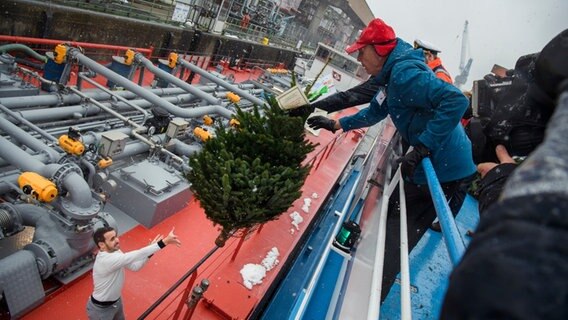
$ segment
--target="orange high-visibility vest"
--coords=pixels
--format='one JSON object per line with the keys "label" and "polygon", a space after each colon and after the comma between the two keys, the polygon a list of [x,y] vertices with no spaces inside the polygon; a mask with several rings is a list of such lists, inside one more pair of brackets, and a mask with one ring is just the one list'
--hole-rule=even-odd
{"label": "orange high-visibility vest", "polygon": [[441,59],[438,57],[433,60],[428,62],[428,66],[430,67],[437,77],[448,83],[453,84],[453,81],[448,71],[443,67]]}

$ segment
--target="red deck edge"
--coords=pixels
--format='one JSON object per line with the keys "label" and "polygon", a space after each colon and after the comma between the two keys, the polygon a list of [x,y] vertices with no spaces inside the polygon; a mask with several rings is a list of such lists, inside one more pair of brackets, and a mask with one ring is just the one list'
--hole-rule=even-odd
{"label": "red deck edge", "polygon": [[[222,312],[234,319],[245,319],[268,289],[300,238],[303,232],[340,176],[359,143],[358,134],[351,132],[338,136],[322,130],[320,137],[310,136],[310,140],[320,144],[310,156],[324,157],[315,159],[316,163],[322,160],[317,169],[313,168],[303,188],[303,194],[288,211],[277,220],[266,223],[259,232],[255,232],[248,240],[244,242],[234,261],[230,261],[237,245],[238,239],[231,239],[206,262],[198,269],[197,282],[206,277],[212,283],[204,298],[210,298],[217,291],[221,290],[227,299],[222,303],[217,299]],[[169,247],[156,254],[140,272],[127,271],[126,282],[123,292],[124,307],[127,319],[133,319],[139,316],[202,257],[213,248],[218,231],[206,217],[196,201],[192,201],[187,207],[150,229],[138,226],[121,236],[121,245],[124,251],[136,249],[150,242],[156,234],[167,234],[173,226],[183,243],[181,248]],[[48,297],[44,303],[26,315],[23,319],[87,319],[85,308],[87,300],[92,290],[91,271],[84,276],[61,289],[58,293]],[[278,247],[280,264],[268,272],[262,284],[254,286],[251,290],[244,288],[239,270],[247,263],[260,263],[267,253],[272,247]],[[184,284],[169,297],[148,319],[166,319],[171,318],[179,301],[179,296],[186,285]],[[220,314],[207,307],[202,299],[196,309],[192,319],[225,319]],[[297,210],[305,220],[300,225],[300,230],[291,234],[292,225],[289,214]],[[308,215],[301,210],[304,198],[310,197],[314,192],[320,196],[313,200]],[[353,108],[343,112],[343,115],[357,111]],[[333,144],[333,150],[324,149]]]}

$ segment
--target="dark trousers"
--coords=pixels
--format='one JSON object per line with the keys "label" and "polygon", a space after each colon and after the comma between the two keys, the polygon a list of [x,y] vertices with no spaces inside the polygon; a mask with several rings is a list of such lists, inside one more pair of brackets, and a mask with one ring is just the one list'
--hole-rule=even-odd
{"label": "dark trousers", "polygon": [[87,304],[87,313],[89,320],[125,320],[124,310],[123,307],[122,300],[120,299],[113,304],[106,306],[96,305],[89,297]]}
{"label": "dark trousers", "polygon": [[[430,226],[436,216],[433,202],[427,185],[416,185],[405,181],[404,185],[405,191],[407,214],[408,245],[409,253]],[[387,224],[385,248],[385,257],[383,273],[383,281],[381,301],[386,297],[400,270],[400,216],[399,187],[397,187],[391,196],[389,206],[389,211],[387,219]],[[445,195],[454,216],[458,213],[462,205],[466,195],[466,189],[464,185],[471,180],[467,178],[441,184]]]}

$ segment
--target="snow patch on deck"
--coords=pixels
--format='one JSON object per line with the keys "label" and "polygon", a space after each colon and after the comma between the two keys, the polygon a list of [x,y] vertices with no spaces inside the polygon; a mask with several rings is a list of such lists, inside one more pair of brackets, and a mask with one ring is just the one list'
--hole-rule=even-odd
{"label": "snow patch on deck", "polygon": [[267,254],[260,264],[253,264],[251,263],[244,265],[240,272],[243,279],[243,284],[247,289],[251,290],[254,285],[261,284],[267,272],[274,268],[279,262],[278,258],[280,254],[277,248],[273,247]]}

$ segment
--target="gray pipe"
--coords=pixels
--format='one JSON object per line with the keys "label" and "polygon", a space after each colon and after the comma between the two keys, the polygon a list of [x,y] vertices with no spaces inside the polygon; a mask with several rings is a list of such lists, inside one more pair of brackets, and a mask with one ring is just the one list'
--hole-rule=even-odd
{"label": "gray pipe", "polygon": [[[95,106],[74,105],[58,108],[50,108],[18,111],[18,116],[31,122],[52,121],[73,117],[77,114],[83,117],[92,116],[100,113],[101,109]],[[163,97],[163,99],[174,104],[183,104],[191,102],[194,96],[186,93],[174,96]],[[127,103],[119,102],[114,104],[108,103],[103,103],[104,106],[111,107],[118,111],[126,111],[132,109]],[[143,108],[150,108],[153,104],[145,99],[130,100],[130,103]],[[228,119],[234,114],[224,108],[215,108],[214,112]],[[212,109],[199,110],[200,106],[196,108],[188,109],[195,113],[192,117],[197,117],[205,114]],[[97,95],[85,93],[89,98],[96,99]],[[18,101],[26,100],[19,97]],[[262,90],[259,89],[252,92],[259,92]],[[71,96],[81,98],[74,94]],[[225,96],[221,92],[220,97]],[[25,98],[35,98],[35,96]],[[136,96],[133,92],[132,97]],[[123,93],[128,91],[120,91]],[[182,90],[178,88],[176,90]]]}
{"label": "gray pipe", "polygon": [[276,76],[271,76],[270,78],[271,80],[279,83],[279,84],[285,88],[291,87],[290,86],[291,80],[289,81],[285,80],[280,77]]}
{"label": "gray pipe", "polygon": [[144,65],[149,71],[153,73],[158,77],[183,89],[206,101],[211,104],[215,105],[220,104],[220,101],[212,96],[190,85],[184,81],[164,71],[157,67],[149,60],[138,52],[135,56],[135,61],[140,63]]}
{"label": "gray pipe", "polygon": [[120,95],[116,95],[110,90],[101,85],[95,81],[87,77],[80,73],[79,76],[81,78],[100,89],[101,90],[111,95],[126,104],[132,108],[137,110],[141,112],[144,116],[142,123],[143,123],[147,120],[149,116],[149,112],[126,99],[126,98],[121,97]]}
{"label": "gray pipe", "polygon": [[100,108],[114,117],[121,120],[126,124],[131,126],[135,128],[141,128],[142,126],[136,123],[128,118],[99,102],[98,101],[88,97],[78,90],[72,87],[68,88],[73,92],[83,97],[87,103],[91,103]]}
{"label": "gray pipe", "polygon": [[[121,120],[126,124],[131,126],[135,128],[130,134],[137,139],[147,144],[153,148],[158,148],[160,152],[165,154],[171,157],[178,162],[182,162],[182,159],[178,157],[174,154],[163,148],[159,145],[154,144],[154,143],[139,134],[146,131],[148,129],[144,127],[131,120],[131,119],[123,116],[119,113],[107,107],[95,100],[93,100],[84,96],[87,100],[87,102],[93,103],[97,106],[113,116]],[[71,87],[70,90],[81,96],[82,94],[80,91]]]}
{"label": "gray pipe", "polygon": [[45,165],[44,163],[29,156],[30,155],[16,146],[5,138],[0,135],[0,157],[4,159],[13,165],[14,165],[25,171],[41,172]]}
{"label": "gray pipe", "polygon": [[113,160],[119,160],[131,157],[132,156],[142,153],[147,152],[150,150],[150,146],[146,144],[140,142],[136,142],[134,143],[130,143],[126,145],[123,152],[113,157]]}
{"label": "gray pipe", "polygon": [[27,245],[23,248],[34,253],[40,274],[45,279],[55,273],[70,267],[76,259],[90,253],[94,249],[95,244],[92,240],[93,231],[104,225],[109,225],[116,228],[116,222],[111,216],[106,213],[102,213],[98,216],[96,221],[90,221],[91,228],[76,228],[70,225],[62,227],[59,220],[54,219],[53,216],[47,209],[33,205],[27,204],[18,204],[14,206],[17,211],[22,217],[24,225],[35,227],[33,242]]}
{"label": "gray pipe", "polygon": [[18,141],[24,144],[29,147],[35,151],[39,152],[43,152],[49,156],[49,162],[56,162],[61,156],[58,152],[49,147],[42,142],[31,135],[21,128],[9,121],[4,118],[0,117],[0,128],[12,136]]}
{"label": "gray pipe", "polygon": [[[9,108],[31,107],[43,105],[49,106],[58,105],[76,104],[81,102],[82,98],[73,94],[69,94],[51,93],[51,94],[32,96],[28,96],[23,99],[20,97],[16,97],[0,98],[0,103]],[[184,89],[175,87],[177,88],[164,88],[146,89],[159,96],[163,96],[176,95],[186,93]],[[84,93],[91,98],[101,101],[108,100],[112,97],[108,94],[97,90],[84,91]],[[128,91],[117,91],[115,94],[128,99],[132,99],[138,96],[136,93]],[[206,85],[202,86],[195,86],[205,92],[214,92],[217,88],[217,86]],[[244,84],[240,85],[245,89],[255,88],[253,84]]]}
{"label": "gray pipe", "polygon": [[[139,154],[147,152],[150,150],[150,146],[141,142],[136,141],[127,144],[123,152],[113,157],[115,161],[126,159]],[[20,172],[8,173],[5,172],[0,175],[1,180],[8,183],[0,183],[0,194],[8,192],[12,190],[10,184],[16,185]],[[31,160],[28,161],[36,163],[34,167],[38,170],[24,170],[27,171],[41,172],[48,171],[46,174],[51,174],[56,171],[56,169],[46,170],[42,169],[43,163],[31,156],[28,155]],[[100,140],[100,133],[89,132],[89,134],[83,135],[83,140],[87,139],[92,142]],[[0,158],[5,158],[2,152],[6,146],[11,145],[10,141],[3,140],[9,144],[5,146],[0,136]],[[183,169],[182,171],[187,172],[189,168],[185,163],[181,165],[177,164],[173,164],[174,167]],[[187,150],[188,153],[192,152],[192,146],[187,146],[187,148],[180,144],[180,150]],[[156,137],[164,140],[165,134],[161,134]],[[131,129],[129,128],[116,129],[121,130],[128,129],[127,135]],[[179,154],[184,155],[184,151],[180,151]],[[10,149],[6,152],[10,153],[13,149]],[[14,159],[5,159],[9,161]],[[21,150],[16,147],[17,150],[21,151]],[[14,158],[18,158],[17,154]],[[27,167],[31,169],[33,167]]]}
{"label": "gray pipe", "polygon": [[[143,98],[165,109],[169,112],[180,117],[184,117],[188,118],[205,115],[206,113],[183,109],[163,99],[142,87],[119,75],[111,70],[104,67],[84,55],[77,48],[69,48],[68,52],[69,56],[74,58],[91,69],[93,71],[104,76],[109,80],[120,85],[126,89],[134,92]],[[223,106],[209,106],[208,113],[217,113],[229,119],[233,113],[227,110],[223,111]],[[207,95],[200,91],[200,94]],[[212,100],[216,102],[218,100]]]}
{"label": "gray pipe", "polygon": [[88,169],[87,177],[87,183],[90,188],[92,188],[93,178],[96,173],[96,170],[93,164],[84,158],[81,158],[80,163]]}
{"label": "gray pipe", "polygon": [[174,153],[180,155],[190,156],[201,151],[202,147],[203,146],[197,145],[189,145],[177,139],[173,139],[169,142],[174,145]]}
{"label": "gray pipe", "polygon": [[[20,204],[15,206],[22,217],[24,225],[35,227],[33,242],[23,248],[34,253],[38,266],[38,270],[44,280],[52,274],[69,266],[74,258],[82,254],[70,247],[66,240],[66,238],[60,231],[57,224],[46,209],[34,205],[24,204]],[[46,253],[51,250],[50,254]]]}
{"label": "gray pipe", "polygon": [[13,173],[15,174],[3,175],[2,178],[2,182],[4,182],[5,183],[0,183],[0,194],[3,194],[12,191],[15,186],[19,191],[17,192],[21,192],[21,191],[17,185],[17,181],[19,174],[18,172],[17,174]]}
{"label": "gray pipe", "polygon": [[[78,219],[90,219],[100,211],[99,203],[92,198],[90,189],[86,182],[82,177],[80,169],[70,164],[49,164],[44,165],[35,172],[45,177],[51,178],[61,190],[61,188],[69,193],[69,198],[63,198],[61,194],[57,199],[61,202],[61,206],[56,202],[52,204],[64,207],[60,209]],[[63,177],[58,175],[64,171]],[[25,171],[32,171],[21,167]],[[82,210],[81,213],[77,211]],[[17,166],[17,164],[11,163]],[[59,182],[57,179],[61,179]]]}
{"label": "gray pipe", "polygon": [[[44,105],[48,106],[59,105],[63,105],[75,103],[80,103],[82,99],[80,96],[72,94],[67,94],[51,93],[51,94],[32,96],[28,96],[23,99],[20,97],[15,97],[1,98],[0,103],[10,108],[30,107]],[[185,91],[179,88],[161,88],[157,89],[151,89],[152,92],[158,95],[167,95],[184,93]],[[85,94],[91,98],[99,100],[107,100],[112,97],[108,94],[95,89],[91,91],[84,91]],[[135,98],[137,96],[135,93],[128,91],[118,91],[116,94],[129,99]]]}
{"label": "gray pipe", "polygon": [[[45,121],[50,121],[48,122],[74,117],[75,114],[79,114],[82,117],[94,116],[102,112],[100,108],[93,105],[73,105],[75,106],[70,106],[55,108],[50,108],[18,111],[22,117],[30,121],[36,122]],[[152,106],[152,103],[146,100],[141,99],[139,100],[131,100],[131,103],[134,103],[142,107],[148,107]],[[113,106],[117,111],[126,111],[131,110],[129,106],[123,103],[118,103]],[[107,107],[111,107],[111,103],[101,103]],[[173,100],[176,98],[169,98]]]}
{"label": "gray pipe", "polygon": [[234,92],[240,96],[243,97],[251,102],[260,106],[264,105],[265,103],[264,101],[245,91],[236,86],[225,81],[202,69],[193,64],[186,61],[182,59],[177,61],[184,67],[194,72],[229,90]]}
{"label": "gray pipe", "polygon": [[[93,105],[88,106],[82,105],[76,105],[57,108],[50,108],[30,110],[25,110],[19,111],[22,117],[32,122],[47,121],[54,121],[71,117],[75,114],[79,114],[84,117],[96,115],[101,113],[101,109]],[[182,117],[192,118],[202,116],[211,112],[229,119],[233,116],[233,112],[225,108],[217,106],[207,106],[188,109],[178,108],[184,112],[177,112],[173,114]],[[166,101],[179,104],[188,103],[193,96],[190,94],[184,94],[178,96],[163,98]],[[144,108],[150,107],[154,104],[146,100],[140,99],[138,100],[131,100],[130,102]],[[132,110],[127,104],[120,102],[112,105],[113,110],[121,111]],[[101,103],[106,107],[111,107],[111,103]]]}
{"label": "gray pipe", "polygon": [[[89,131],[83,134],[82,135],[82,140],[85,145],[89,145],[94,143],[98,143],[102,137],[102,133],[100,133],[92,131]],[[130,134],[131,128],[123,127],[125,128],[114,129],[106,132],[111,132],[109,131],[115,132],[117,131],[125,134],[128,135]]]}
{"label": "gray pipe", "polygon": [[9,115],[20,123],[22,123],[38,133],[45,138],[56,144],[58,143],[58,140],[54,137],[24,118],[19,114],[10,110],[10,109],[5,106],[1,104],[0,105],[0,109],[4,112]]}
{"label": "gray pipe", "polygon": [[[69,198],[58,197],[62,207],[61,210],[70,215],[78,219],[89,219],[100,211],[100,204],[92,198],[89,186],[79,173],[67,170],[66,174],[60,178],[63,180],[59,182],[69,193]],[[65,170],[64,165],[58,164],[53,164],[47,165],[37,160],[4,138],[0,136],[0,157],[24,171],[30,171],[38,173],[44,177],[53,178],[55,174]],[[58,206],[58,203],[53,204]]]}
{"label": "gray pipe", "polygon": [[[65,188],[69,193],[71,202],[78,207],[87,209],[93,206],[94,199],[92,198],[91,191],[89,186],[82,176],[77,173],[73,172],[66,175],[62,182],[62,183]],[[69,210],[76,210],[76,208],[72,208]]]}

